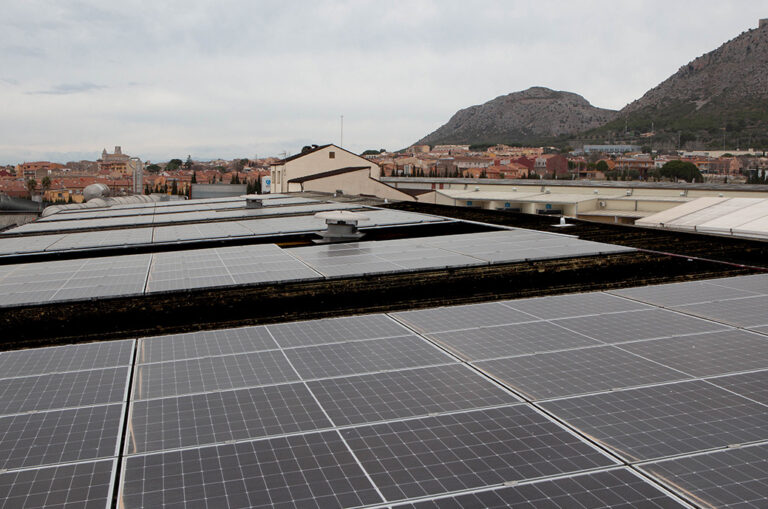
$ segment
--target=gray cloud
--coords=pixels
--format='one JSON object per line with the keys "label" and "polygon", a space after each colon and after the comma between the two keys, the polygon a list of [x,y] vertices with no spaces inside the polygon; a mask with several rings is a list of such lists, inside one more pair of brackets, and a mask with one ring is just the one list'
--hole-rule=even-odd
{"label": "gray cloud", "polygon": [[101,90],[107,88],[106,86],[87,82],[83,82],[81,83],[73,83],[56,85],[49,89],[28,92],[29,95],[66,95]]}

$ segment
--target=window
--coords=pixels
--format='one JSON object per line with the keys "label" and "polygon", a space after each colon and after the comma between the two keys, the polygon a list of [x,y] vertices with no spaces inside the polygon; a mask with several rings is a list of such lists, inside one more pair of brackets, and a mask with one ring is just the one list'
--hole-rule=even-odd
{"label": "window", "polygon": [[334,151],[330,151],[329,154],[329,159],[334,159],[335,157],[335,153]]}

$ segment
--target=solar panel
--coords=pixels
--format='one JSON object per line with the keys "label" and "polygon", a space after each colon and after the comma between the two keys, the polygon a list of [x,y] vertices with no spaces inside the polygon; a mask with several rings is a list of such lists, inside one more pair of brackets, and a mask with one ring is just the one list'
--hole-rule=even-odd
{"label": "solar panel", "polygon": [[755,274],[757,275],[741,276],[727,278],[713,279],[708,282],[712,284],[746,291],[755,292],[761,294],[768,294],[768,275],[764,274]]}
{"label": "solar panel", "polygon": [[392,315],[417,330],[424,333],[431,333],[480,327],[537,321],[536,317],[510,308],[499,303],[487,303],[468,305],[426,309],[422,310],[393,313]]}
{"label": "solar panel", "polygon": [[243,354],[151,364],[138,365],[135,370],[133,399],[146,399],[265,385],[294,381],[299,379],[281,351],[264,351]]}
{"label": "solar panel", "polygon": [[112,457],[116,455],[119,441],[119,433],[123,410],[123,404],[113,404],[56,411],[20,414],[10,416],[0,417],[0,469],[40,466],[51,464]]}
{"label": "solar panel", "polygon": [[763,371],[710,378],[708,381],[718,386],[731,391],[742,396],[755,400],[768,406],[768,370],[761,370]]}
{"label": "solar panel", "polygon": [[456,364],[445,366],[422,368],[341,378],[336,378],[309,382],[308,386],[336,425],[341,426],[396,419],[442,412],[449,412],[516,403],[518,399],[464,365]]}
{"label": "solar panel", "polygon": [[129,420],[126,452],[130,454],[163,450],[293,433],[331,427],[330,422],[303,383],[263,387],[134,402]]}
{"label": "solar panel", "polygon": [[339,436],[337,432],[331,431],[225,445],[142,456],[130,456],[125,462],[125,471],[118,502],[119,507],[240,507],[269,508],[274,507],[321,508],[353,507],[384,502],[381,498]]}
{"label": "solar panel", "polygon": [[213,239],[252,236],[253,232],[238,222],[230,221],[227,222],[205,223],[169,226],[159,226],[152,229],[153,234],[151,242],[155,244],[172,243],[187,241],[193,241]]}
{"label": "solar panel", "polygon": [[0,506],[7,508],[39,509],[56,507],[67,508],[81,507],[85,508],[108,507],[112,499],[113,484],[112,479],[115,469],[115,460],[87,462],[43,468],[0,473]]}
{"label": "solar panel", "polygon": [[121,402],[126,399],[128,376],[128,367],[121,367],[56,374],[32,376],[7,379],[0,385],[0,415],[92,405]]}
{"label": "solar panel", "polygon": [[611,291],[611,293],[648,303],[667,307],[753,296],[755,293],[700,281],[689,282],[631,288]]}
{"label": "solar panel", "polygon": [[507,306],[542,319],[552,319],[574,317],[578,316],[647,309],[651,309],[649,306],[623,299],[604,293],[585,293],[573,295],[565,295],[506,301],[501,303]]}
{"label": "solar panel", "polygon": [[357,316],[268,325],[267,328],[279,345],[285,348],[357,340],[402,336],[406,334],[411,334],[409,330],[385,315],[364,315]]}
{"label": "solar panel", "polygon": [[728,330],[719,332],[666,339],[639,342],[622,345],[623,349],[683,372],[699,377],[756,369],[768,368],[768,337],[739,330]]}
{"label": "solar panel", "polygon": [[764,325],[766,326],[749,327],[749,330],[767,335],[768,335],[768,325]]}
{"label": "solar panel", "polygon": [[748,400],[703,381],[697,380],[551,401],[540,403],[543,407],[571,425],[616,451],[630,460],[650,460],[678,454],[707,450],[728,445],[768,439],[768,407]]}
{"label": "solar panel", "polygon": [[727,327],[715,323],[660,309],[645,310],[556,320],[553,323],[595,339],[607,343],[618,343],[636,340],[657,338],[722,330]]}
{"label": "solar panel", "polygon": [[0,357],[0,372],[5,378],[94,369],[130,365],[134,340],[122,340],[55,347],[41,348],[4,352]]}
{"label": "solar panel", "polygon": [[402,337],[330,344],[285,350],[285,354],[303,379],[321,378],[390,370],[455,362],[452,358],[417,336]]}
{"label": "solar panel", "polygon": [[544,399],[678,380],[689,377],[679,372],[611,346],[597,347],[499,359],[475,363],[476,366],[510,387],[524,394],[530,399]]}
{"label": "solar panel", "polygon": [[264,326],[216,330],[143,338],[139,340],[137,358],[137,364],[189,359],[194,358],[277,349],[277,345]]}
{"label": "solar panel", "polygon": [[614,464],[610,459],[525,405],[517,405],[495,409],[490,409],[345,429],[341,433],[386,499],[390,501],[486,486],[518,480],[579,471]]}
{"label": "solar panel", "polygon": [[25,253],[30,253],[41,252],[54,243],[64,237],[64,235],[47,235],[45,236],[13,237],[11,238],[0,238],[0,256],[7,255],[13,255]]}
{"label": "solar panel", "polygon": [[391,509],[468,509],[472,508],[495,509],[504,509],[512,507],[538,508],[542,507],[565,508],[599,509],[624,507],[667,508],[685,507],[674,499],[627,469],[616,469],[550,480],[544,480],[516,486],[477,492],[409,504],[396,505]]}
{"label": "solar panel", "polygon": [[525,323],[468,329],[450,332],[434,333],[428,336],[466,360],[478,360],[495,358],[598,345],[599,342],[548,322],[540,321]]}
{"label": "solar panel", "polygon": [[642,466],[641,469],[651,474],[672,488],[683,493],[703,506],[728,508],[743,507],[764,507],[768,496],[768,445],[733,448],[705,454],[658,462]]}
{"label": "solar panel", "polygon": [[740,327],[751,327],[768,325],[768,314],[765,313],[768,308],[768,295],[752,297],[684,306],[680,306],[676,308],[680,311],[693,314],[709,319],[719,321]]}

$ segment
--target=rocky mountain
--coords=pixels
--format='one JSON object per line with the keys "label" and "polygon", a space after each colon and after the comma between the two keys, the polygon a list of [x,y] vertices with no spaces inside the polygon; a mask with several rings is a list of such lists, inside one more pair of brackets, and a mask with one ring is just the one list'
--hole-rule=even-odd
{"label": "rocky mountain", "polygon": [[724,130],[729,144],[734,146],[737,136],[745,141],[766,138],[763,143],[768,142],[765,132],[768,127],[768,20],[761,20],[759,27],[745,32],[714,50],[695,59],[682,67],[673,75],[621,110],[614,121],[599,129],[598,133],[619,133],[626,130],[651,131],[652,124],[658,136],[682,137],[683,141],[695,139],[716,141],[722,138]]}
{"label": "rocky mountain", "polygon": [[504,143],[527,143],[575,133],[598,127],[615,118],[616,111],[594,107],[583,97],[574,93],[553,90],[542,87],[533,87],[526,90],[498,97],[486,103],[460,110],[445,124],[432,133],[418,141],[417,144],[461,144]]}

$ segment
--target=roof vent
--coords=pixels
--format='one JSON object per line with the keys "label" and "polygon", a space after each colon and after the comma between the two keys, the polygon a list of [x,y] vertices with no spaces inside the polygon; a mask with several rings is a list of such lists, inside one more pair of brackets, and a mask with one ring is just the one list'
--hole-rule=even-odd
{"label": "roof vent", "polygon": [[364,236],[364,233],[358,231],[357,226],[359,221],[370,219],[362,214],[344,210],[340,211],[318,212],[315,217],[325,220],[328,226],[327,230],[319,233],[321,239],[314,241],[317,243],[331,243],[357,240]]}
{"label": "roof vent", "polygon": [[251,194],[249,195],[244,195],[246,202],[246,209],[258,209],[263,207],[264,200],[264,196],[256,194]]}
{"label": "roof vent", "polygon": [[554,227],[563,228],[574,226],[575,225],[566,222],[566,218],[563,216],[561,216],[558,224],[551,225]]}

